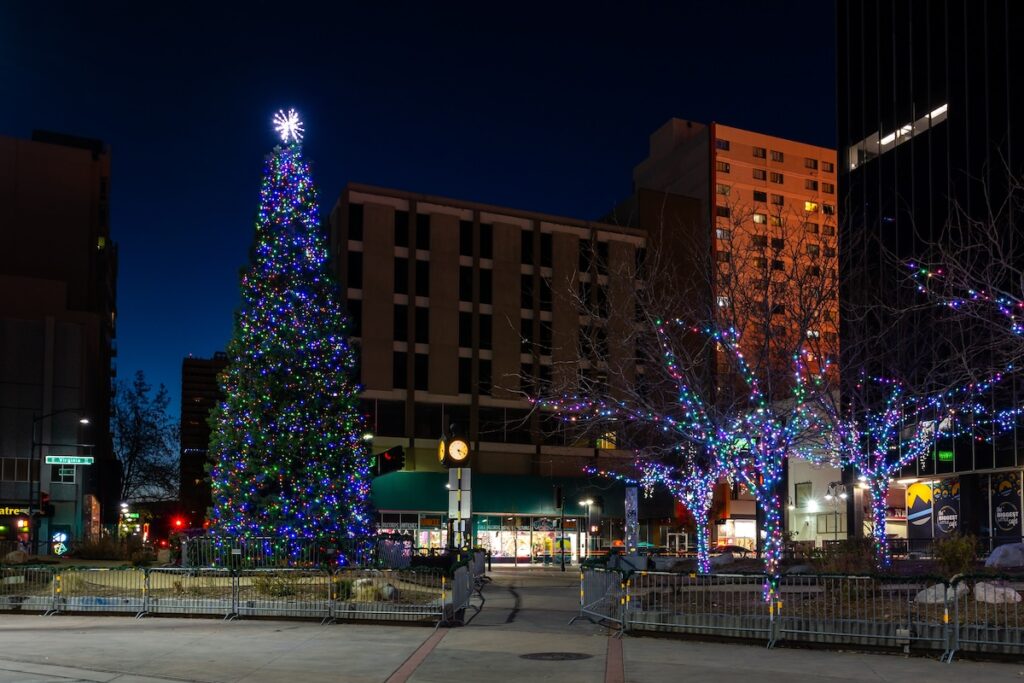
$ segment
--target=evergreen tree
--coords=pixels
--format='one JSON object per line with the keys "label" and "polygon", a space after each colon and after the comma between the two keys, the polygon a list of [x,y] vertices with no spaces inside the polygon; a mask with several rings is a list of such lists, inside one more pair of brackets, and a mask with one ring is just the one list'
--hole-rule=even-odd
{"label": "evergreen tree", "polygon": [[293,111],[275,118],[284,141],[266,159],[251,259],[241,276],[242,305],[236,315],[234,336],[228,347],[230,363],[219,379],[226,399],[212,414],[210,448],[214,531],[229,536],[269,536],[274,544],[294,556],[307,541],[332,542],[369,536],[371,527],[369,454],[362,440],[363,426],[357,405],[356,356],[348,338],[348,321],[342,309],[338,285],[329,270],[326,242],[320,228],[315,188],[301,148],[301,124]]}

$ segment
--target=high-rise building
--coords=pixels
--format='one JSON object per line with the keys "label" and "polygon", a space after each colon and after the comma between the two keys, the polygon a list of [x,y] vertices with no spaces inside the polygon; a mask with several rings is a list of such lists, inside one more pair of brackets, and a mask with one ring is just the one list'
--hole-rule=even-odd
{"label": "high-rise building", "polygon": [[[574,296],[585,289],[610,310],[632,310],[637,259],[646,241],[640,230],[434,196],[352,184],[345,188],[331,215],[331,245],[360,353],[362,405],[375,439],[375,452],[401,444],[406,452],[406,470],[374,481],[374,501],[381,513],[381,529],[413,531],[422,545],[438,545],[447,504],[446,475],[438,461],[437,444],[452,424],[469,439],[473,458],[472,495],[476,541],[500,559],[550,557],[557,544],[560,513],[554,506],[554,486],[562,486],[566,508],[565,540],[572,554],[622,537],[611,518],[623,519],[622,485],[602,480],[602,501],[581,471],[586,464],[599,467],[631,461],[631,454],[615,449],[612,440],[577,441],[555,421],[533,410],[526,396],[537,386],[569,386],[579,371],[601,379],[603,368],[580,356],[580,337],[587,328]],[[645,539],[662,538],[668,533],[653,522],[641,532]],[[602,329],[611,355],[623,352]],[[648,516],[671,517],[672,507],[658,513],[649,508]]]}
{"label": "high-rise building", "polygon": [[[842,340],[844,353],[872,344],[873,356],[864,360],[872,374],[923,375],[948,354],[947,331],[908,280],[905,263],[927,257],[927,246],[942,241],[945,228],[958,211],[983,222],[1006,198],[1007,179],[1024,171],[1024,106],[1015,92],[1024,63],[1024,50],[1018,38],[1024,26],[1024,6],[1013,0],[930,2],[926,0],[840,0],[837,7],[839,189],[844,215],[840,247],[844,317]],[[1021,477],[1024,455],[1017,445],[1018,431],[993,443],[963,438],[913,462],[888,499],[891,532],[924,543],[957,531],[1020,541]],[[851,530],[858,530],[864,506],[859,495],[851,504]],[[1013,505],[1013,512],[1000,522],[999,505]],[[858,373],[860,365],[843,361],[844,372]],[[1012,228],[1005,235],[1008,245],[1020,238]],[[894,313],[917,308],[913,315]]]}
{"label": "high-rise building", "polygon": [[223,398],[217,378],[227,365],[228,359],[225,352],[216,352],[211,359],[187,357],[182,362],[181,420],[180,425],[180,494],[181,510],[187,517],[187,525],[198,526],[202,524],[211,505],[211,491],[206,470],[211,429],[208,420],[211,411]]}
{"label": "high-rise building", "polygon": [[[54,133],[34,132],[31,140],[0,137],[0,231],[5,241],[0,253],[0,540],[27,541],[34,535],[43,551],[53,539],[75,540],[98,536],[101,522],[116,523],[119,491],[119,470],[112,454],[109,424],[115,334],[117,250],[109,231],[110,154],[103,142]],[[41,508],[52,515],[33,521],[29,513]],[[46,462],[64,456],[61,465]]]}

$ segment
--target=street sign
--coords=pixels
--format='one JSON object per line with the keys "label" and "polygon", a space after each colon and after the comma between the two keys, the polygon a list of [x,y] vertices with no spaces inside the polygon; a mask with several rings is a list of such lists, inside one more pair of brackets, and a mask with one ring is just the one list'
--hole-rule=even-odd
{"label": "street sign", "polygon": [[94,462],[94,456],[65,456],[61,455],[57,456],[47,455],[45,458],[45,464],[52,465],[92,465]]}

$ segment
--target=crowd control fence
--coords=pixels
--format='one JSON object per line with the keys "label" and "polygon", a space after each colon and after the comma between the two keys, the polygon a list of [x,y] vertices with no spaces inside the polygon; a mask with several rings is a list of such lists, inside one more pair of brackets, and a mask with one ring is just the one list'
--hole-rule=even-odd
{"label": "crowd control fence", "polygon": [[463,623],[467,609],[480,610],[473,602],[473,595],[478,592],[471,565],[462,565],[450,575],[438,570],[341,568],[332,571],[315,569],[117,568],[25,566],[0,567],[0,611],[44,614],[73,613],[122,613],[140,617],[150,615],[209,616],[230,619],[246,617],[309,618],[324,620],[361,620],[447,623]]}

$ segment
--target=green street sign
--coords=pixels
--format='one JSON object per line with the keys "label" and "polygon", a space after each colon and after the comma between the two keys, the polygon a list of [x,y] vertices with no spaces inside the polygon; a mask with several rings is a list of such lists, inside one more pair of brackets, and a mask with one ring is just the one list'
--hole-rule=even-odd
{"label": "green street sign", "polygon": [[940,450],[937,452],[938,460],[943,461],[954,461],[954,455],[953,451],[949,450]]}
{"label": "green street sign", "polygon": [[53,456],[49,455],[45,457],[45,464],[54,465],[92,465],[94,461],[94,456]]}

